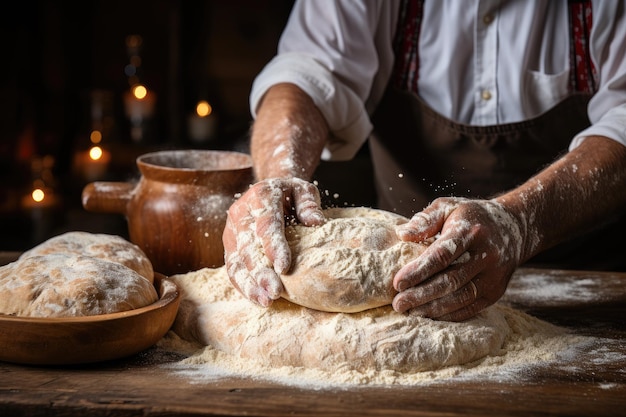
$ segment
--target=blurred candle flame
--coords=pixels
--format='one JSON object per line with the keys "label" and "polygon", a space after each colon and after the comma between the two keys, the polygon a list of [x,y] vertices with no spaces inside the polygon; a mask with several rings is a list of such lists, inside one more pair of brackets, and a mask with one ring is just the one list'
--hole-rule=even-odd
{"label": "blurred candle flame", "polygon": [[100,143],[102,139],[102,133],[98,130],[93,130],[90,135],[90,141],[94,144]]}
{"label": "blurred candle flame", "polygon": [[102,149],[98,146],[93,146],[89,151],[89,156],[91,160],[96,161],[100,159],[102,157],[103,153]]}
{"label": "blurred candle flame", "polygon": [[144,86],[140,84],[133,87],[132,90],[133,95],[138,99],[141,100],[145,98],[147,94],[147,90],[145,86]]}
{"label": "blurred candle flame", "polygon": [[197,115],[201,117],[205,117],[211,114],[212,112],[212,107],[207,101],[203,100],[199,101],[196,107],[196,111]]}
{"label": "blurred candle flame", "polygon": [[39,202],[43,201],[45,197],[45,193],[42,189],[38,188],[37,188],[32,191],[31,196],[34,202]]}

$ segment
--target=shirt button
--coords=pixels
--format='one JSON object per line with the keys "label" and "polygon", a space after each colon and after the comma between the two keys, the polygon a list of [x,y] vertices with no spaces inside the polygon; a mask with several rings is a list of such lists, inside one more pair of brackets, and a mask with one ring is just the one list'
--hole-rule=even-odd
{"label": "shirt button", "polygon": [[492,23],[494,19],[494,17],[493,13],[489,13],[483,16],[483,23],[486,25],[488,25]]}
{"label": "shirt button", "polygon": [[486,101],[491,99],[492,97],[492,95],[490,91],[488,90],[483,90],[481,94],[482,99]]}

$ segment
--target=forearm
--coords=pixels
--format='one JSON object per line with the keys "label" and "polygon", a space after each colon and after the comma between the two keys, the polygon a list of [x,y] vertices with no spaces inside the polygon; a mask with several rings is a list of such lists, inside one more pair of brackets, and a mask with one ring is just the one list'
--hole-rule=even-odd
{"label": "forearm", "polygon": [[565,155],[528,181],[517,188],[495,199],[501,203],[520,221],[524,243],[520,261],[525,261],[542,251],[591,228],[609,219],[626,206],[626,147],[610,139],[602,137],[589,137],[578,147]]}
{"label": "forearm", "polygon": [[319,162],[322,151],[328,137],[329,131],[326,121],[309,96],[293,84],[279,84],[271,88],[265,95],[261,103],[252,129],[251,146],[251,153],[254,163],[256,179],[261,180],[271,178],[290,178],[294,177],[310,180]]}

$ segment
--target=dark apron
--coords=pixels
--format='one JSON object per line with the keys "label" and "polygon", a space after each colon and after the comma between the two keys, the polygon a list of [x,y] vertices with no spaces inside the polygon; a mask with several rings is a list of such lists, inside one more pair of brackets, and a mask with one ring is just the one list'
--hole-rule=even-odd
{"label": "dark apron", "polygon": [[[380,208],[410,217],[438,197],[447,196],[488,198],[518,186],[566,152],[572,137],[589,125],[586,108],[590,96],[586,94],[575,94],[538,118],[518,123],[490,126],[472,126],[455,123],[432,110],[415,94],[389,87],[373,116],[374,132],[369,143],[375,174],[376,189]],[[575,269],[626,270],[626,250],[623,242],[626,235],[626,220],[623,215],[620,220],[543,253],[530,261],[544,266]]]}

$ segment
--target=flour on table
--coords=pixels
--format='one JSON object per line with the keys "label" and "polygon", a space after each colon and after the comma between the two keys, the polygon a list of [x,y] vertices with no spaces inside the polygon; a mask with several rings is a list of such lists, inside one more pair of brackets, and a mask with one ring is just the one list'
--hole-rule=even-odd
{"label": "flour on table", "polygon": [[444,322],[397,313],[387,306],[352,314],[315,311],[283,300],[276,300],[270,308],[259,307],[243,297],[230,284],[225,268],[201,270],[171,277],[181,289],[182,297],[180,310],[171,332],[160,343],[166,349],[191,351],[193,345],[199,350],[175,366],[182,372],[192,376],[237,376],[316,386],[367,384],[374,385],[402,384],[411,385],[472,375],[496,375],[506,363],[509,369],[554,359],[558,354],[582,340],[562,329],[506,306],[497,304],[488,308],[473,319],[462,323]]}

